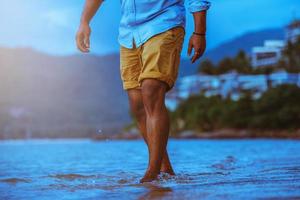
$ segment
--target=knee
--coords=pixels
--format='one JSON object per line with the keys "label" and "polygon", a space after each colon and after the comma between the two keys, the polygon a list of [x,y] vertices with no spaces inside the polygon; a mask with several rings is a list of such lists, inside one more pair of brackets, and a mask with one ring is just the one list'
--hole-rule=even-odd
{"label": "knee", "polygon": [[134,117],[138,119],[138,120],[143,118],[145,115],[144,107],[141,94],[140,91],[136,90],[128,90],[128,99],[129,97],[130,110],[133,116]]}
{"label": "knee", "polygon": [[145,100],[150,99],[155,100],[160,96],[164,96],[167,88],[167,83],[161,81],[156,79],[149,78],[143,80],[141,86],[142,90],[142,94],[143,100]]}
{"label": "knee", "polygon": [[138,103],[134,104],[131,108],[131,110],[134,116],[137,120],[142,120],[145,116],[145,112],[144,107],[142,103]]}
{"label": "knee", "polygon": [[142,88],[142,93],[143,103],[145,108],[147,112],[151,112],[156,109],[160,109],[161,107],[164,103],[165,94],[167,87],[166,83],[163,82],[155,79],[144,79],[142,82],[141,86]]}
{"label": "knee", "polygon": [[138,100],[134,101],[136,100],[131,100],[130,103],[130,107],[131,113],[134,115],[132,116],[138,120],[138,121],[143,119],[145,116],[145,112],[143,102]]}

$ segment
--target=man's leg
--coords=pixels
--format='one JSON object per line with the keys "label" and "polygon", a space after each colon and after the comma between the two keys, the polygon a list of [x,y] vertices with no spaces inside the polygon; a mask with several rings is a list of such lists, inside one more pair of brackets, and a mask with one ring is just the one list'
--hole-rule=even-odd
{"label": "man's leg", "polygon": [[[147,145],[149,151],[148,139],[146,125],[146,114],[142,97],[141,89],[137,89],[133,88],[135,89],[129,89],[127,90],[128,98],[129,98],[130,108],[136,119],[138,127]],[[162,163],[160,168],[160,172],[164,172],[173,175],[175,174],[172,168],[167,151],[167,149],[166,148],[163,154],[163,158]],[[150,155],[150,150],[149,153]]]}
{"label": "man's leg", "polygon": [[166,148],[169,134],[169,129],[170,123],[167,109],[165,105],[165,94],[167,90],[168,85],[166,83],[156,79],[148,78],[143,80],[141,85],[142,91],[142,98],[145,110],[146,116],[146,124],[147,138],[149,149],[149,161],[147,170],[144,176],[140,181],[141,182],[151,181],[157,178],[157,176],[159,173],[163,158],[164,152],[166,152]]}

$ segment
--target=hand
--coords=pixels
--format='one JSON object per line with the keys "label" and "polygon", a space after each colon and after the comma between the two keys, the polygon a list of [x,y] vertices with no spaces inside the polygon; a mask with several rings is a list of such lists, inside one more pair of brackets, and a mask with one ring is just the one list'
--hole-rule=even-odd
{"label": "hand", "polygon": [[193,34],[190,38],[188,46],[188,56],[190,56],[193,48],[194,50],[194,54],[191,59],[192,63],[193,63],[202,56],[205,50],[206,46],[206,40],[205,36],[201,35],[197,35]]}
{"label": "hand", "polygon": [[79,27],[79,28],[76,35],[76,41],[77,47],[80,51],[84,53],[88,53],[89,52],[90,44],[90,38],[91,30],[89,25],[85,23],[82,23]]}

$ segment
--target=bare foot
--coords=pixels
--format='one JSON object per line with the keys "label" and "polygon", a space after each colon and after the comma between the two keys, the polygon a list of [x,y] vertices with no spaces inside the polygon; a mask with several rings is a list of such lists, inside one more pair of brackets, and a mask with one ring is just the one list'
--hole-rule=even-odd
{"label": "bare foot", "polygon": [[163,172],[164,173],[168,173],[170,175],[175,175],[175,173],[172,168],[165,168],[167,169],[162,168],[160,171],[160,173]]}
{"label": "bare foot", "polygon": [[175,175],[175,172],[173,170],[171,165],[170,164],[166,164],[164,162],[161,166],[160,173],[163,172],[164,173],[168,173],[170,175]]}
{"label": "bare foot", "polygon": [[157,179],[158,177],[158,173],[152,172],[149,170],[147,170],[143,178],[141,180],[140,178],[140,183],[146,182],[150,182]]}

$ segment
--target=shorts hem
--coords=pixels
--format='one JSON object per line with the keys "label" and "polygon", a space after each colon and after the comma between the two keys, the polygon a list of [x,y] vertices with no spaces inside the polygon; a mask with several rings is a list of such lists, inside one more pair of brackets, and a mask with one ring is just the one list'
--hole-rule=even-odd
{"label": "shorts hem", "polygon": [[171,90],[173,88],[174,84],[175,81],[171,78],[168,76],[164,75],[160,73],[151,72],[153,73],[148,73],[140,76],[138,80],[139,84],[141,85],[143,79],[150,78],[154,78],[164,82],[167,83],[168,87],[167,86],[167,91]]}
{"label": "shorts hem", "polygon": [[136,81],[127,81],[123,83],[123,89],[126,90],[130,89],[137,88],[139,87],[139,83]]}

